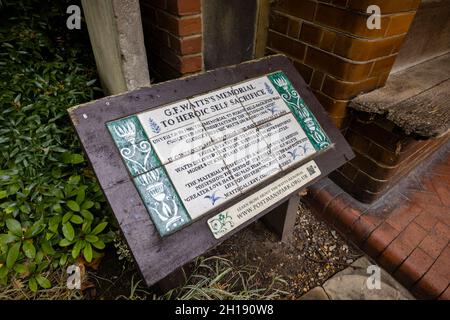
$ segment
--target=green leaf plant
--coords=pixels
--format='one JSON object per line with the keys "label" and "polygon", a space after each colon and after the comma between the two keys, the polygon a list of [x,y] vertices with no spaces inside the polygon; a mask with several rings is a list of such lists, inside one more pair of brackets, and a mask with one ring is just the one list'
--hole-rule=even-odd
{"label": "green leaf plant", "polygon": [[63,268],[82,257],[89,262],[100,256],[107,243],[111,242],[115,234],[110,214],[105,203],[105,199],[92,171],[88,167],[79,142],[68,117],[67,108],[93,99],[101,95],[101,90],[97,86],[95,66],[86,31],[70,34],[60,17],[67,7],[68,1],[47,1],[25,0],[21,1],[5,1],[0,9],[0,103],[0,286],[8,284],[15,279],[25,282],[33,292],[53,286],[47,278],[52,269]]}

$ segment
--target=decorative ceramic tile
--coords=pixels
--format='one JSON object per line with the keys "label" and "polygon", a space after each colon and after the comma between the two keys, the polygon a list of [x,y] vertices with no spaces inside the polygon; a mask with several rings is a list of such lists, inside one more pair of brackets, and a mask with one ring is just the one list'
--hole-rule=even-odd
{"label": "decorative ceramic tile", "polygon": [[256,125],[252,122],[244,108],[242,106],[238,106],[228,111],[212,117],[201,120],[202,124],[213,141],[220,141],[229,138],[238,134],[246,130],[255,126]]}
{"label": "decorative ceramic tile", "polygon": [[289,108],[293,113],[313,145],[316,150],[321,150],[330,146],[331,142],[321,127],[314,115],[309,109],[297,91],[296,91],[287,77],[283,72],[277,72],[268,76],[269,79],[282,97],[282,98]]}
{"label": "decorative ceramic tile", "polygon": [[132,176],[134,176],[148,171],[161,165],[159,160],[150,144],[144,131],[136,115],[107,123],[107,127],[111,134],[115,143],[118,148],[122,158]]}
{"label": "decorative ceramic tile", "polygon": [[134,183],[138,190],[150,216],[161,236],[167,235],[179,229],[183,226],[189,223],[190,219],[177,193],[167,175],[164,169],[161,167],[138,176],[134,178]]}
{"label": "decorative ceramic tile", "polygon": [[215,141],[223,140],[225,138],[236,134],[254,126],[245,110],[234,94],[231,86],[224,88],[188,99],[195,109],[197,115],[210,136]]}
{"label": "decorative ceramic tile", "polygon": [[195,97],[189,98],[189,101],[196,112],[196,114],[200,120],[214,116],[224,112],[226,112],[241,105],[241,104],[234,93],[232,87],[230,86],[224,88],[206,93]]}
{"label": "decorative ceramic tile", "polygon": [[175,161],[166,165],[167,172],[174,184],[191,218],[194,219],[213,209],[219,205],[229,200],[238,194],[239,190],[224,162],[213,146],[212,146]]}
{"label": "decorative ceramic tile", "polygon": [[316,152],[316,151],[306,135],[292,114],[288,114],[273,120],[265,123],[259,127],[259,132],[269,146],[272,153],[284,170],[285,169],[292,165],[301,161]]}
{"label": "decorative ceramic tile", "polygon": [[247,221],[256,216],[264,210],[275,204],[280,202],[283,198],[287,196],[322,174],[314,161],[311,161],[306,164],[298,168],[269,185],[260,190],[211,218],[207,222],[215,238],[219,239]]}
{"label": "decorative ceramic tile", "polygon": [[217,150],[222,156],[241,190],[243,192],[259,183],[280,171],[280,167],[275,158],[271,155],[267,145],[259,134],[256,129],[251,129],[221,143],[217,144]]}
{"label": "decorative ceramic tile", "polygon": [[251,120],[257,125],[261,124],[268,121],[272,120],[283,115],[291,112],[284,102],[281,97],[272,97],[267,99],[257,102],[253,104],[247,105],[244,107],[250,116]]}
{"label": "decorative ceramic tile", "polygon": [[195,114],[193,108],[187,99],[154,109],[138,114],[137,115],[147,135],[150,139],[156,136],[193,123],[197,121],[198,119]]}
{"label": "decorative ceramic tile", "polygon": [[139,114],[138,117],[145,131],[149,137],[152,145],[163,164],[180,158],[195,151],[199,150],[212,142],[196,115],[192,106],[187,99],[179,102],[146,112]]}
{"label": "decorative ceramic tile", "polygon": [[265,75],[261,77],[255,78],[247,81],[236,84],[232,86],[233,92],[237,97],[239,102],[244,106],[250,105],[260,101],[266,100],[270,98],[274,98],[279,97],[279,94],[271,82]]}
{"label": "decorative ceramic tile", "polygon": [[179,159],[192,153],[201,150],[212,143],[211,139],[204,128],[201,123],[197,120],[193,124],[186,126],[167,132],[155,137],[151,138],[150,141],[163,164]]}
{"label": "decorative ceramic tile", "polygon": [[290,112],[290,110],[285,103],[269,79],[265,76],[264,76],[233,86],[234,91],[238,92],[242,91],[242,93],[236,93],[239,99],[247,111],[254,123],[259,124]]}

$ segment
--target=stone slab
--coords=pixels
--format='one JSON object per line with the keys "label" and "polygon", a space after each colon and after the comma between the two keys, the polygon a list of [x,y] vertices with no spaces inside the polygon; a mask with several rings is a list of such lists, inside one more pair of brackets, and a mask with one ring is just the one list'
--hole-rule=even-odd
{"label": "stone slab", "polygon": [[[414,297],[389,274],[365,257],[362,257],[357,260],[349,267],[338,273],[324,283],[322,286],[330,300],[414,300]],[[372,269],[367,270],[370,266],[373,268],[379,268],[380,272],[380,287],[369,287],[367,284],[369,277],[374,274]]]}

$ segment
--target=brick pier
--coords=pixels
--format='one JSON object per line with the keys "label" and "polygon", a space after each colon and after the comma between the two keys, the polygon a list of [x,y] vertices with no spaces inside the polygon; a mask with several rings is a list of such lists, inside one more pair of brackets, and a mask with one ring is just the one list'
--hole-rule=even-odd
{"label": "brick pier", "polygon": [[186,74],[198,72],[203,69],[202,44],[202,25],[201,4],[201,0],[140,0],[145,41],[147,45],[147,53],[149,60],[151,73],[162,79],[172,79]]}
{"label": "brick pier", "polygon": [[[341,128],[347,113],[347,105],[350,100],[362,92],[367,92],[383,86],[387,79],[416,12],[420,0],[397,1],[375,0],[330,0],[326,1],[294,0],[281,0],[275,2],[272,8],[267,47],[269,52],[283,53],[288,55],[336,124]],[[368,16],[366,12],[369,5],[378,5],[381,10],[381,29],[368,29],[366,23]]]}

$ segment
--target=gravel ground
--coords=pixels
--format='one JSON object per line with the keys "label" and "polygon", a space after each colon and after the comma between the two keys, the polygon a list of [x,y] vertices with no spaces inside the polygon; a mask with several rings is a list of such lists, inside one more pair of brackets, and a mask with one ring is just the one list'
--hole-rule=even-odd
{"label": "gravel ground", "polygon": [[[258,221],[235,235],[204,256],[218,256],[228,259],[234,266],[255,267],[260,271],[255,274],[250,282],[261,289],[269,287],[275,277],[282,278],[284,282],[277,282],[277,289],[287,293],[280,296],[284,299],[298,299],[307,291],[323,283],[336,273],[346,268],[362,255],[360,251],[348,243],[335,231],[314,216],[306,205],[300,201],[293,239],[289,244],[281,243],[276,236],[267,229],[262,222]],[[125,262],[130,259],[119,260],[116,252],[125,254],[128,250],[123,243],[120,248],[108,252],[100,265],[100,270],[90,272],[89,289],[83,292],[86,299],[114,299],[120,296],[129,296],[133,286],[139,281],[140,277],[132,262]],[[141,283],[138,288],[150,292],[141,297],[145,299],[152,296],[152,289],[144,288]]]}
{"label": "gravel ground", "polygon": [[283,290],[290,293],[284,298],[291,299],[297,299],[306,292],[314,287],[322,284],[333,275],[347,267],[362,255],[361,251],[347,242],[334,230],[314,216],[306,205],[301,202],[298,209],[298,214],[293,239],[288,245],[278,241],[276,236],[266,229],[262,222],[257,222],[226,241],[210,253],[223,256],[236,263],[257,265],[261,272],[260,283],[265,284],[274,276],[278,276],[285,280],[287,284]]}

